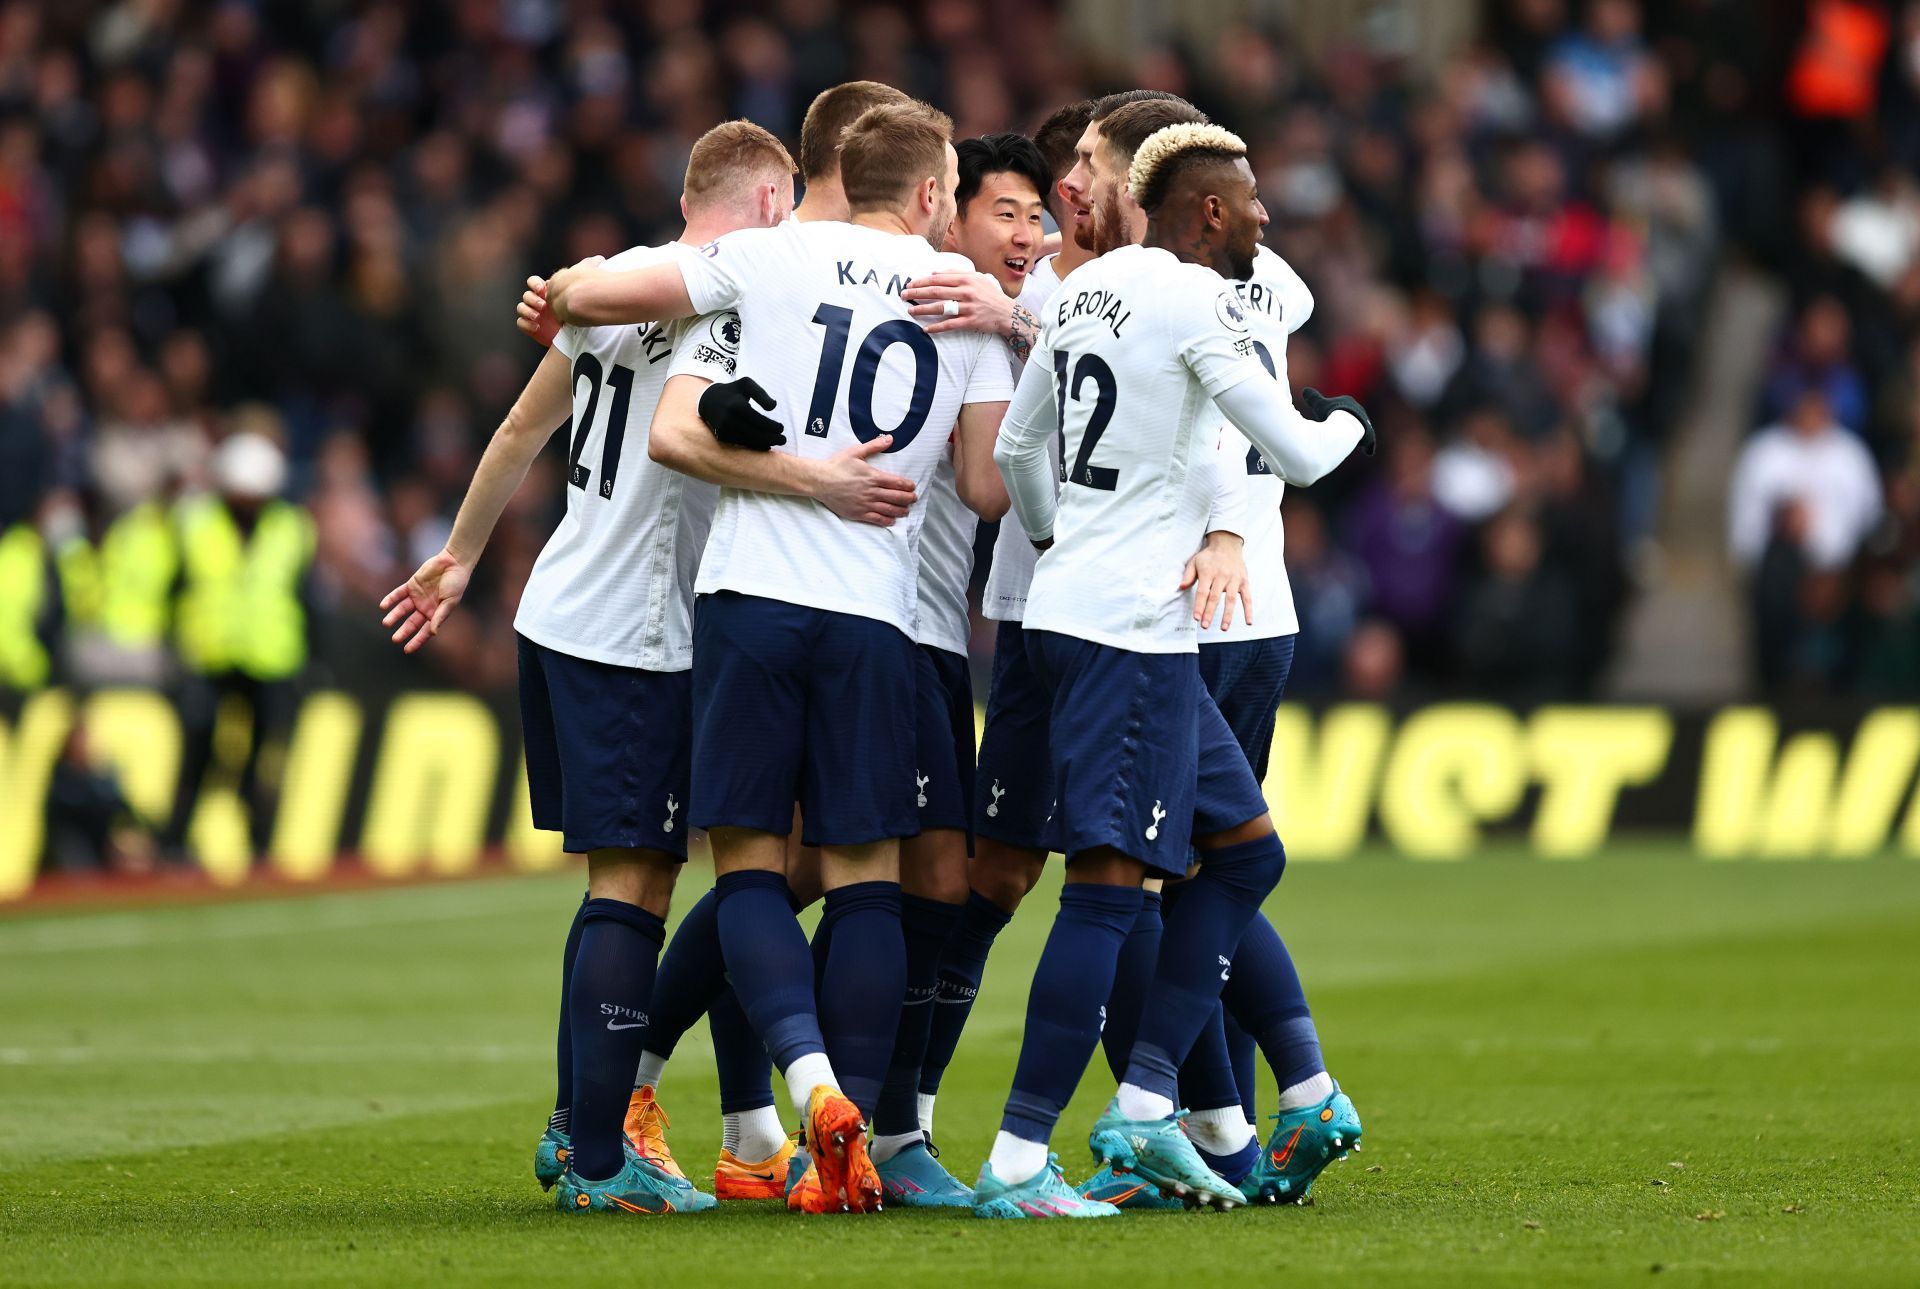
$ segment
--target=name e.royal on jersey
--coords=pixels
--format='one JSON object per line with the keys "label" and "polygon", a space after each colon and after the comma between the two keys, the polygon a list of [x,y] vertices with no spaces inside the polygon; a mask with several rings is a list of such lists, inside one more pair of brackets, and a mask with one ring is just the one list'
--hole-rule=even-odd
{"label": "name e.royal on jersey", "polygon": [[1115,338],[1120,338],[1123,325],[1131,318],[1131,311],[1114,292],[1103,289],[1079,293],[1071,299],[1062,299],[1058,306],[1057,325],[1063,325],[1070,318],[1088,316],[1107,323]]}

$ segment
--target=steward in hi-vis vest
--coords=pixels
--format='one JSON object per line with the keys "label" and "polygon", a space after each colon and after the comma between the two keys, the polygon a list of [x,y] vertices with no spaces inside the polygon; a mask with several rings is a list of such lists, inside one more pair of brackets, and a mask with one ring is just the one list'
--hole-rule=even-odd
{"label": "steward in hi-vis vest", "polygon": [[29,692],[44,688],[51,676],[50,626],[58,615],[58,597],[50,584],[46,547],[40,533],[30,521],[23,520],[0,532],[0,688]]}
{"label": "steward in hi-vis vest", "polygon": [[216,718],[225,699],[242,698],[251,714],[251,736],[244,764],[238,768],[238,791],[248,810],[255,851],[263,850],[271,830],[274,790],[256,781],[262,749],[291,728],[297,697],[294,685],[309,659],[308,620],[304,594],[315,551],[314,526],[305,509],[278,497],[288,474],[284,454],[270,438],[250,431],[231,434],[216,450],[212,465],[216,493],[186,498],[175,506],[172,526],[177,562],[172,622],[174,646],[185,674],[179,701],[184,744],[173,814],[163,842],[169,850],[182,850],[205,777],[214,757]]}

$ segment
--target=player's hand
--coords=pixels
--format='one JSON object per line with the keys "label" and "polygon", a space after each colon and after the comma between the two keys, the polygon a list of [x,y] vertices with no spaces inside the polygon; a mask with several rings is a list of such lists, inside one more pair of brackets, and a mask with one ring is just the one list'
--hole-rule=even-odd
{"label": "player's hand", "polygon": [[1253,614],[1248,574],[1243,552],[1244,542],[1239,535],[1224,531],[1207,534],[1205,545],[1187,562],[1179,589],[1194,588],[1193,616],[1203,630],[1212,630],[1216,607],[1222,609],[1221,630],[1229,630],[1234,617],[1236,598],[1242,607],[1244,621],[1251,626]]}
{"label": "player's hand", "polygon": [[1362,424],[1363,433],[1359,446],[1361,451],[1368,456],[1374,455],[1376,448],[1376,430],[1361,404],[1351,396],[1343,395],[1330,398],[1311,388],[1302,390],[1301,400],[1306,409],[1308,418],[1315,421],[1325,421],[1336,411],[1348,411]]}
{"label": "player's hand", "polygon": [[781,423],[755,409],[755,403],[771,412],[779,405],[752,377],[742,377],[733,381],[710,384],[698,400],[698,413],[719,441],[748,449],[765,451],[786,442]]}
{"label": "player's hand", "polygon": [[[550,347],[560,327],[558,320],[546,306],[547,280],[536,275],[527,278],[527,288],[517,309],[517,326],[542,345]],[[537,308],[529,311],[529,300],[537,301]]]}
{"label": "player's hand", "polygon": [[556,332],[562,320],[549,303],[562,294],[562,287],[581,274],[599,269],[605,264],[605,256],[588,256],[574,265],[559,270],[536,289],[535,285],[541,279],[531,277],[516,309],[516,325],[524,332],[538,338],[539,330],[544,326],[543,317],[552,317],[551,329]]}
{"label": "player's hand", "polygon": [[423,564],[407,582],[393,589],[382,599],[380,607],[387,611],[382,624],[394,629],[392,639],[411,655],[433,638],[464,594],[473,571],[444,549]]}
{"label": "player's hand", "polygon": [[821,462],[826,472],[814,497],[843,519],[885,527],[904,517],[917,499],[912,480],[875,467],[869,459],[892,446],[892,436],[883,434],[868,442],[854,445]]}
{"label": "player's hand", "polygon": [[966,330],[1009,337],[1012,329],[1014,302],[991,275],[984,273],[941,272],[913,280],[902,292],[902,299],[911,304],[910,313],[921,319],[929,335],[954,330]]}
{"label": "player's hand", "polygon": [[551,281],[533,276],[528,278],[528,285],[516,307],[516,326],[524,333],[545,344],[549,344],[561,325],[547,305],[547,296]]}

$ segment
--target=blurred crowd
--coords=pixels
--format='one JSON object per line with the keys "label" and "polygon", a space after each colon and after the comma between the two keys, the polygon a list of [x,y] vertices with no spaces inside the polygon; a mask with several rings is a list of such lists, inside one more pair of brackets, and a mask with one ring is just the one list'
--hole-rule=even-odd
{"label": "blurred crowd", "polygon": [[[1119,64],[1076,55],[1052,0],[757,0],[276,0],[0,0],[0,533],[37,531],[55,572],[62,548],[107,551],[125,515],[146,523],[215,486],[215,451],[235,434],[278,446],[286,494],[312,518],[311,562],[299,573],[311,676],[393,672],[373,603],[442,543],[480,449],[538,356],[509,323],[525,275],[676,232],[678,183],[691,142],[713,122],[743,114],[790,140],[817,90],[854,76],[883,80],[948,108],[962,136],[1028,126],[1084,94],[1140,85],[1179,91],[1248,139],[1272,222],[1267,239],[1303,273],[1318,304],[1288,356],[1294,383],[1358,395],[1381,425],[1383,454],[1287,501],[1288,556],[1303,621],[1295,694],[1403,699],[1470,691],[1522,702],[1593,694],[1614,654],[1623,610],[1655,547],[1662,452],[1682,422],[1717,266],[1737,255],[1787,282],[1794,304],[1730,489],[1729,543],[1751,596],[1757,684],[1802,692],[1920,691],[1920,193],[1920,2],[1708,0],[1487,0],[1476,40],[1437,68],[1421,66],[1382,23],[1310,58],[1283,28],[1234,23],[1205,41],[1166,40]],[[499,526],[468,601],[422,658],[446,680],[486,691],[512,685],[514,597],[564,502],[559,472],[546,459]],[[54,578],[34,617],[49,659],[37,683],[109,679],[124,656],[70,647],[87,606]]]}

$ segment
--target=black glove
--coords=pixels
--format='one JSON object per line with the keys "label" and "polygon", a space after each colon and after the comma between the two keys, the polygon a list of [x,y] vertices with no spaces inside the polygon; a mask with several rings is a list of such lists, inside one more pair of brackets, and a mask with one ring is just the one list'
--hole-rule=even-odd
{"label": "black glove", "polygon": [[1376,448],[1376,431],[1362,405],[1351,396],[1343,395],[1330,398],[1311,388],[1302,390],[1301,399],[1307,410],[1308,418],[1315,421],[1325,421],[1336,411],[1347,411],[1357,418],[1363,427],[1363,434],[1359,446],[1363,453],[1369,456],[1374,455]]}
{"label": "black glove", "polygon": [[755,402],[771,412],[778,405],[757,382],[748,376],[729,382],[711,384],[702,394],[698,403],[699,414],[719,441],[753,450],[765,451],[786,442],[781,423],[754,409]]}

